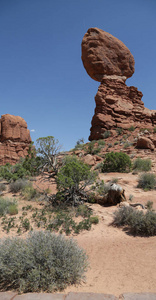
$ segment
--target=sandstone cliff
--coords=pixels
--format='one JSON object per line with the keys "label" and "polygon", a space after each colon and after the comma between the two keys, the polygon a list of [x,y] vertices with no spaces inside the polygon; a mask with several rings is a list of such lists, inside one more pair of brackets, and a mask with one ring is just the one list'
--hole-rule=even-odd
{"label": "sandstone cliff", "polygon": [[31,143],[31,139],[29,130],[27,129],[27,125],[26,121],[22,118],[18,116],[14,116],[9,114],[6,114],[1,116],[0,123],[0,165],[4,165],[8,163],[14,164],[18,162],[21,157],[25,157],[27,155],[30,143]]}

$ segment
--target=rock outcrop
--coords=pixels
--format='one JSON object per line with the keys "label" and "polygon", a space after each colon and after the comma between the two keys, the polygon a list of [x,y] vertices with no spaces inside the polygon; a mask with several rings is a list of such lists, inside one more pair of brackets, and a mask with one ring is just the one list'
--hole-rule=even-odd
{"label": "rock outcrop", "polygon": [[29,130],[27,129],[27,125],[26,121],[22,118],[18,116],[14,116],[9,114],[6,114],[1,116],[0,123],[0,165],[4,165],[7,163],[14,164],[18,162],[21,157],[25,157],[27,155],[30,143],[31,143],[31,139]]}
{"label": "rock outcrop", "polygon": [[84,36],[82,43],[82,58],[83,64],[87,72],[93,79],[101,82],[97,93],[95,97],[96,106],[94,115],[92,121],[91,133],[89,139],[90,141],[95,140],[102,139],[105,131],[117,128],[129,129],[132,125],[136,128],[145,128],[152,129],[156,124],[156,111],[145,108],[142,99],[143,94],[137,88],[132,86],[128,87],[125,83],[126,79],[132,76],[134,72],[134,59],[128,48],[119,40],[108,33],[96,28],[90,28]]}

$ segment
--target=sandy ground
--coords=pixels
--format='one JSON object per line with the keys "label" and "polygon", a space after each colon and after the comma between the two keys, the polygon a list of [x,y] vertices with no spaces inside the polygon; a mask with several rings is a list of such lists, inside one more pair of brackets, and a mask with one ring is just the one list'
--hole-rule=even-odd
{"label": "sandy ground", "polygon": [[[90,231],[84,231],[77,236],[72,237],[77,240],[79,246],[80,246],[87,251],[90,266],[86,275],[86,282],[76,287],[74,286],[70,287],[65,290],[65,293],[71,292],[85,292],[108,293],[118,296],[122,293],[129,292],[156,292],[156,237],[151,237],[147,238],[141,237],[133,237],[120,229],[109,226],[113,219],[113,212],[118,208],[114,207],[103,207],[97,204],[91,204],[94,214],[99,216],[100,221],[99,224],[93,226]],[[138,175],[116,173],[100,174],[100,178],[106,182],[114,178],[118,177],[118,182],[125,190],[126,197],[128,200],[130,195],[133,195],[133,203],[140,202],[145,204],[148,200],[153,201],[155,210],[156,208],[156,190],[145,192],[143,190],[136,188]],[[40,178],[39,180],[35,182],[35,186],[50,188],[52,192],[56,193],[56,187],[54,183],[49,185],[49,182],[41,182]],[[3,237],[3,232],[1,232],[0,237]],[[24,204],[22,201],[21,206]]]}
{"label": "sandy ground", "polygon": [[[109,226],[113,218],[113,213],[116,209],[116,207],[103,207],[95,203],[92,207],[96,215],[99,215],[100,219],[99,225],[94,225],[90,232],[84,232],[76,237],[75,237],[79,245],[86,250],[89,258],[90,267],[87,273],[86,282],[80,286],[67,288],[65,292],[87,292],[110,293],[118,296],[124,292],[156,292],[156,237],[151,237],[147,238],[141,237],[134,237],[129,235],[120,229]],[[138,175],[109,173],[110,174],[101,174],[100,178],[106,182],[113,178],[118,177],[118,183],[124,188],[127,199],[129,199],[129,195],[133,195],[133,203],[140,202],[145,204],[148,200],[153,201],[155,210],[156,208],[156,191],[151,191],[145,192],[140,189],[136,188]]]}

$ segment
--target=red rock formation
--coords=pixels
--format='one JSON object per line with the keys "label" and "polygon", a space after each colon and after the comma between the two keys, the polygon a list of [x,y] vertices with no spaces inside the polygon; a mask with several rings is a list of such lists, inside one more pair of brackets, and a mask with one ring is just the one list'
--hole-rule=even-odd
{"label": "red rock formation", "polygon": [[124,76],[125,79],[131,77],[134,72],[134,64],[135,64],[133,56],[127,47],[119,40],[110,34],[101,30],[97,28],[90,28],[84,36],[82,42],[82,60],[85,68],[89,76],[93,79],[101,82],[104,75],[111,75]]}
{"label": "red rock formation", "polygon": [[94,115],[92,121],[91,133],[89,139],[90,140],[97,140],[103,138],[104,131],[114,128],[120,128],[127,129],[133,126],[136,128],[147,128],[151,129],[156,123],[156,111],[152,111],[144,107],[144,104],[141,99],[143,94],[133,86],[129,87],[119,78],[114,79],[108,78],[104,78],[102,82],[95,97],[96,106]]}
{"label": "red rock formation", "polygon": [[4,165],[8,163],[14,164],[18,162],[21,157],[25,157],[27,154],[31,140],[30,133],[28,129],[27,130],[27,125],[26,121],[22,118],[18,116],[15,116],[8,114],[4,115],[2,115],[0,121],[0,165]]}
{"label": "red rock formation", "polygon": [[139,128],[147,128],[152,129],[156,124],[156,111],[145,108],[141,98],[144,95],[133,86],[129,87],[125,84],[126,79],[132,76],[134,72],[134,59],[128,48],[119,40],[108,33],[96,28],[90,28],[84,36],[82,43],[82,58],[83,64],[87,72],[93,79],[101,82],[97,93],[95,97],[96,106],[94,115],[92,121],[91,133],[89,139],[90,140],[97,140],[103,138],[103,134],[107,130],[118,128],[128,129],[132,126]]}

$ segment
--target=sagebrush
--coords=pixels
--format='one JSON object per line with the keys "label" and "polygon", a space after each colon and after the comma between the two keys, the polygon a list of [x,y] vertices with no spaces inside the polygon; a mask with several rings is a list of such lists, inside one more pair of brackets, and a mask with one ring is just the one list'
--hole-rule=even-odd
{"label": "sagebrush", "polygon": [[149,210],[145,213],[142,211],[138,211],[134,209],[131,207],[123,207],[116,211],[114,217],[113,225],[120,227],[121,226],[127,226],[128,229],[132,234],[142,236],[152,236],[156,235],[156,214],[154,211],[150,210]]}
{"label": "sagebrush", "polygon": [[151,190],[156,188],[156,175],[152,173],[144,173],[140,175],[138,181],[138,186],[136,186],[145,190]]}
{"label": "sagebrush", "polygon": [[146,172],[151,170],[152,163],[150,159],[144,159],[138,158],[134,160],[133,165],[133,169],[138,171],[142,171]]}
{"label": "sagebrush", "polygon": [[52,292],[63,289],[70,285],[80,283],[84,278],[84,274],[88,267],[87,257],[83,249],[79,248],[75,241],[71,239],[66,239],[61,235],[57,235],[44,231],[40,231],[36,232],[33,232],[25,239],[14,237],[1,240],[0,245],[0,290],[4,291],[13,289],[22,292],[38,292],[43,291]]}

